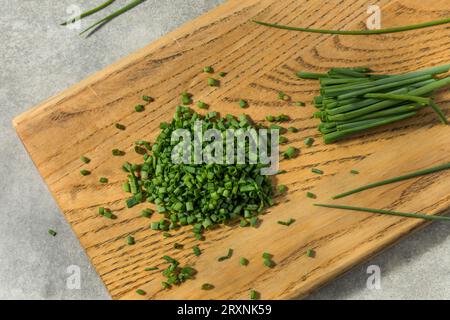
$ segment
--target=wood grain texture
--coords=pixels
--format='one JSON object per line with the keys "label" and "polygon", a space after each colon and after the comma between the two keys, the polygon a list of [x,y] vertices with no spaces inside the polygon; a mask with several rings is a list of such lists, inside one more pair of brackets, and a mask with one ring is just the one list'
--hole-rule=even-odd
{"label": "wood grain texture", "polygon": [[[356,264],[379,251],[423,224],[420,220],[341,211],[312,207],[314,201],[305,197],[307,190],[316,193],[320,202],[331,202],[330,196],[353,187],[448,161],[450,146],[449,128],[442,125],[431,111],[426,110],[410,120],[369,132],[362,136],[331,145],[323,145],[316,129],[317,121],[310,118],[314,108],[309,103],[305,109],[277,99],[277,91],[283,91],[292,97],[292,101],[310,101],[319,88],[316,82],[296,79],[295,72],[300,70],[322,72],[333,66],[368,66],[379,71],[398,73],[449,62],[450,32],[448,26],[391,35],[365,36],[336,36],[300,33],[264,28],[250,23],[251,18],[291,25],[348,29],[364,28],[367,5],[376,3],[382,7],[383,27],[402,25],[450,16],[450,5],[447,0],[428,2],[416,0],[392,1],[364,1],[360,0],[318,1],[232,0],[16,118],[13,124],[34,162],[114,299],[246,299],[251,288],[261,292],[263,299],[281,299],[302,297]],[[199,258],[193,255],[191,248],[196,243],[189,228],[183,228],[167,239],[149,229],[150,220],[140,217],[139,212],[146,204],[130,209],[124,207],[126,196],[120,189],[126,176],[120,169],[123,162],[141,160],[132,150],[134,141],[142,138],[152,141],[159,132],[159,123],[172,117],[182,91],[193,92],[195,100],[208,102],[213,110],[236,114],[243,113],[236,102],[241,98],[248,99],[250,107],[244,111],[259,122],[268,114],[287,113],[293,118],[290,124],[301,130],[287,135],[291,145],[301,148],[301,155],[295,159],[281,162],[280,167],[290,173],[276,177],[290,188],[288,194],[264,216],[260,228],[222,227],[206,234],[206,241],[199,243],[203,253]],[[437,214],[450,207],[450,172],[443,172],[370,190],[334,203]],[[199,270],[196,279],[173,290],[162,290],[160,283],[162,277],[157,271],[145,272],[144,267],[164,265],[161,258],[165,253]],[[206,86],[207,75],[200,71],[206,64],[228,73],[218,89]],[[143,113],[135,113],[134,108],[143,93],[156,98]],[[98,206],[110,207],[119,218],[113,222],[98,216]],[[264,251],[272,252],[277,266],[271,270],[263,266],[261,255]],[[450,106],[450,93],[440,92],[437,99],[448,117]],[[227,252],[232,247],[235,253],[232,259],[219,263],[216,258]],[[125,157],[111,157],[113,147],[128,151]],[[316,137],[316,143],[308,149],[302,145],[306,137]],[[215,290],[205,292],[199,288],[205,282],[214,283]],[[287,228],[275,222],[295,218],[297,222]],[[127,246],[125,239],[130,233],[136,237],[136,246]],[[239,265],[238,257],[247,257],[251,262],[246,268]],[[313,166],[326,171],[322,177],[309,172]],[[314,259],[306,257],[305,250],[312,248],[318,253]],[[186,250],[176,251],[172,248],[174,242],[184,243]],[[90,165],[83,165],[79,159],[82,154],[92,159]],[[80,168],[92,170],[92,176],[80,177]],[[109,183],[103,186],[97,182],[100,176],[109,177]],[[120,131],[113,126],[118,122],[125,124],[128,130]],[[134,293],[139,287],[148,293],[143,298]],[[355,168],[362,173],[356,176],[348,172]]]}

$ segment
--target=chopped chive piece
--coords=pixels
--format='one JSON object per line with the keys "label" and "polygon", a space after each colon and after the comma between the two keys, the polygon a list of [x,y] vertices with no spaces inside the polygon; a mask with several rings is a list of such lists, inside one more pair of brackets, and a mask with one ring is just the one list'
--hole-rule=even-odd
{"label": "chopped chive piece", "polygon": [[219,76],[221,77],[225,77],[227,74],[228,73],[221,71],[223,72],[219,72]]}
{"label": "chopped chive piece", "polygon": [[219,86],[220,83],[219,80],[218,80],[214,78],[208,78],[207,82],[209,86],[213,86],[215,87]]}
{"label": "chopped chive piece", "polygon": [[257,227],[259,223],[260,220],[259,219],[257,216],[254,216],[250,218],[250,226],[253,227]]}
{"label": "chopped chive piece", "polygon": [[[173,236],[168,232],[164,232],[163,235],[164,238],[169,238]],[[159,223],[157,223],[158,225],[158,229],[155,230],[158,230],[159,228]]]}
{"label": "chopped chive piece", "polygon": [[193,247],[193,251],[195,255],[196,256],[197,256],[201,255],[201,251],[199,247],[196,245],[194,246]]}
{"label": "chopped chive piece", "polygon": [[307,256],[311,258],[314,258],[315,256],[315,251],[312,249],[308,249],[306,253]]}
{"label": "chopped chive piece", "polygon": [[298,129],[294,127],[288,127],[288,132],[294,133],[298,132]]}
{"label": "chopped chive piece", "polygon": [[359,171],[352,169],[350,172],[353,174],[359,174]]}
{"label": "chopped chive piece", "polygon": [[174,246],[174,249],[180,250],[184,248],[184,245],[179,243],[174,243],[173,248]]}
{"label": "chopped chive piece", "polygon": [[99,182],[105,184],[106,182],[107,184],[109,180],[107,179],[109,178],[104,177],[100,177]]}
{"label": "chopped chive piece", "polygon": [[302,107],[306,105],[305,103],[301,101],[297,101],[296,103],[295,101],[295,106],[298,106]]}
{"label": "chopped chive piece", "polygon": [[279,130],[279,133],[282,134],[286,132],[287,130],[281,126],[275,124],[271,124],[269,127],[269,129],[274,130]]}
{"label": "chopped chive piece", "polygon": [[265,259],[270,259],[274,256],[272,254],[265,252],[262,254],[262,257]]}
{"label": "chopped chive piece", "polygon": [[143,100],[147,102],[153,102],[154,100],[154,98],[150,96],[146,95],[143,95],[142,97],[142,101]]}
{"label": "chopped chive piece", "polygon": [[249,264],[249,260],[243,257],[241,257],[239,261],[240,263],[240,265],[245,266],[247,266]]}
{"label": "chopped chive piece", "polygon": [[146,292],[144,290],[140,289],[138,289],[137,291],[136,289],[136,293],[139,295],[143,295],[141,296],[146,295]]}
{"label": "chopped chive piece", "polygon": [[57,232],[51,229],[49,229],[48,232],[51,236],[55,237],[57,234]]}
{"label": "chopped chive piece", "polygon": [[128,193],[132,192],[131,191],[131,188],[129,183],[126,183],[122,184],[122,190]]}
{"label": "chopped chive piece", "polygon": [[304,140],[304,144],[308,147],[311,147],[313,145],[314,141],[314,139],[310,137],[309,137]]}
{"label": "chopped chive piece", "polygon": [[218,260],[220,262],[231,258],[233,254],[233,249],[229,248],[231,249],[228,249],[228,252],[226,256],[219,257]]}
{"label": "chopped chive piece", "polygon": [[143,155],[147,153],[147,150],[146,149],[139,146],[135,146],[134,149],[134,151],[138,154]]}
{"label": "chopped chive piece", "polygon": [[134,236],[133,238],[130,234],[127,238],[127,244],[130,245],[134,245],[135,243],[135,241]]}
{"label": "chopped chive piece", "polygon": [[278,170],[277,174],[284,174],[288,172],[285,170]]}
{"label": "chopped chive piece", "polygon": [[99,207],[99,214],[106,218],[111,219],[116,219],[117,217],[113,214],[112,214],[111,210],[107,208]]}
{"label": "chopped chive piece", "polygon": [[279,139],[279,143],[282,144],[286,143],[288,142],[288,138],[284,136],[281,136],[280,134]]}
{"label": "chopped chive piece", "polygon": [[151,217],[151,215],[152,215],[154,211],[151,209],[147,208],[141,211],[141,216],[147,218]]}
{"label": "chopped chive piece", "polygon": [[275,121],[275,117],[271,115],[267,115],[266,118],[266,120],[270,122],[274,122]]}
{"label": "chopped chive piece", "polygon": [[210,66],[205,66],[203,69],[204,72],[207,73],[213,73],[214,71],[212,67]]}
{"label": "chopped chive piece", "polygon": [[289,220],[285,221],[278,221],[277,223],[284,226],[289,226],[296,221],[295,220],[295,219],[290,218]]}
{"label": "chopped chive piece", "polygon": [[283,154],[284,158],[286,159],[290,159],[294,158],[297,154],[298,153],[298,149],[294,147],[290,146]]}
{"label": "chopped chive piece", "polygon": [[284,100],[286,99],[286,95],[285,93],[280,91],[279,93],[278,91],[278,99],[280,100]]}
{"label": "chopped chive piece", "polygon": [[322,175],[323,174],[325,173],[321,170],[316,168],[312,168],[311,171],[313,173]]}
{"label": "chopped chive piece", "polygon": [[157,267],[148,267],[143,270],[145,271],[154,271],[160,269]]}
{"label": "chopped chive piece", "polygon": [[165,282],[161,282],[162,287],[165,289],[169,289],[171,286],[169,283]]}
{"label": "chopped chive piece", "polygon": [[136,105],[135,107],[135,111],[138,112],[142,112],[146,109],[145,108],[144,106],[139,104],[140,105]]}
{"label": "chopped chive piece", "polygon": [[154,230],[159,230],[159,222],[152,222],[151,225],[151,229]]}
{"label": "chopped chive piece", "polygon": [[83,169],[81,171],[80,169],[80,174],[83,176],[87,176],[91,174],[91,172],[87,170]]}
{"label": "chopped chive piece", "polygon": [[84,156],[83,155],[80,159],[83,163],[87,164],[90,163],[91,160],[88,158]]}
{"label": "chopped chive piece", "polygon": [[209,105],[202,101],[198,101],[197,103],[197,107],[201,109],[208,109]]}
{"label": "chopped chive piece", "polygon": [[250,290],[249,295],[250,299],[253,300],[257,300],[259,298],[259,294],[258,292],[254,290]]}
{"label": "chopped chive piece", "polygon": [[240,98],[239,103],[240,108],[247,108],[248,106],[248,102],[245,100],[241,99]]}
{"label": "chopped chive piece", "polygon": [[275,265],[275,263],[270,259],[264,259],[263,262],[265,266],[269,268],[273,268]]}
{"label": "chopped chive piece", "polygon": [[306,194],[307,197],[312,199],[316,199],[317,197],[314,193],[308,192]]}
{"label": "chopped chive piece", "polygon": [[125,130],[126,128],[126,126],[122,124],[118,123],[117,124],[116,122],[115,127],[120,130]]}
{"label": "chopped chive piece", "polygon": [[240,221],[240,227],[246,227],[250,224],[249,223],[247,220],[243,219]]}
{"label": "chopped chive piece", "polygon": [[284,194],[286,193],[288,189],[286,185],[278,185],[277,190],[278,188],[278,193],[280,194]]}
{"label": "chopped chive piece", "polygon": [[112,155],[115,156],[124,156],[125,154],[125,152],[118,149],[113,149],[112,151]]}
{"label": "chopped chive piece", "polygon": [[203,285],[202,283],[201,289],[204,290],[210,290],[214,289],[214,285],[208,283],[204,283]]}

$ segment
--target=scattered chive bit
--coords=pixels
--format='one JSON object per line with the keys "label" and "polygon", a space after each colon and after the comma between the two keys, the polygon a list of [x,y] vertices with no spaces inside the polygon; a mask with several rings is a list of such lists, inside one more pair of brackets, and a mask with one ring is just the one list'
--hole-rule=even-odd
{"label": "scattered chive bit", "polygon": [[288,189],[286,185],[278,185],[277,188],[279,194],[284,194],[286,193]]}
{"label": "scattered chive bit", "polygon": [[147,218],[151,217],[151,215],[152,215],[154,211],[151,209],[147,208],[141,211],[141,216]]}
{"label": "scattered chive bit", "polygon": [[83,155],[80,159],[83,163],[87,164],[90,163],[91,160],[88,158],[84,156]]}
{"label": "scattered chive bit", "polygon": [[202,283],[201,289],[204,290],[210,290],[214,289],[214,285],[208,283],[204,283],[203,285]]}
{"label": "scattered chive bit", "polygon": [[350,172],[350,173],[355,174],[359,174],[359,171],[352,169]]}
{"label": "scattered chive bit", "polygon": [[147,95],[143,95],[142,98],[143,101],[149,102],[153,102],[154,100],[154,98],[152,97]]}
{"label": "scattered chive bit", "polygon": [[181,100],[183,105],[188,105],[192,104],[193,100],[192,102],[192,95],[190,93],[184,92],[181,95]]}
{"label": "scattered chive bit", "polygon": [[91,174],[91,172],[87,170],[83,169],[81,171],[80,169],[80,174],[83,176],[87,176]]}
{"label": "scattered chive bit", "polygon": [[167,261],[169,265],[166,270],[163,271],[163,276],[167,277],[167,282],[162,282],[162,286],[167,289],[171,287],[171,285],[179,285],[189,279],[193,279],[194,275],[198,272],[193,268],[188,266],[180,267],[178,261],[168,256],[164,256],[163,259]]}
{"label": "scattered chive bit", "polygon": [[248,106],[248,102],[245,100],[241,99],[240,98],[239,103],[240,108],[247,108]]}
{"label": "scattered chive bit", "polygon": [[144,147],[149,151],[151,151],[151,146],[150,142],[143,140],[137,140],[139,141],[135,141],[135,145],[139,146],[143,146]]}
{"label": "scattered chive bit", "polygon": [[197,103],[197,107],[201,109],[208,109],[209,105],[202,101],[198,101]]}
{"label": "scattered chive bit", "polygon": [[257,216],[254,216],[250,218],[250,225],[251,227],[255,227],[255,229],[258,225],[260,220],[259,219]]}
{"label": "scattered chive bit", "polygon": [[199,247],[196,245],[194,246],[193,247],[193,251],[195,256],[199,256],[201,255],[201,251]]}
{"label": "scattered chive bit", "polygon": [[252,300],[256,300],[258,299],[260,295],[257,291],[253,290],[250,290],[249,295],[250,299]]}
{"label": "scattered chive bit", "polygon": [[116,123],[115,126],[117,129],[122,130],[122,131],[126,129],[126,126],[122,124],[118,123]]}
{"label": "scattered chive bit", "polygon": [[265,266],[269,268],[273,268],[275,265],[275,263],[270,259],[264,259],[264,261],[263,262]]}
{"label": "scattered chive bit", "polygon": [[134,148],[134,151],[138,154],[143,155],[147,153],[147,150],[144,148],[136,145]]}
{"label": "scattered chive bit", "polygon": [[135,241],[134,236],[133,238],[130,234],[127,238],[127,244],[130,245],[134,245],[135,243]]}
{"label": "scattered chive bit", "polygon": [[314,139],[310,137],[309,137],[304,140],[304,144],[308,147],[311,147],[313,145],[314,141]]}
{"label": "scattered chive bit", "polygon": [[290,146],[283,154],[284,158],[286,159],[290,159],[294,158],[297,154],[298,153],[298,149],[294,147]]}
{"label": "scattered chive bit", "polygon": [[231,258],[233,254],[233,249],[229,248],[231,249],[228,249],[228,252],[226,256],[222,256],[218,258],[219,263],[220,262]]}
{"label": "scattered chive bit", "polygon": [[306,105],[305,103],[301,101],[297,101],[296,103],[295,101],[295,106],[298,106],[302,107]]}
{"label": "scattered chive bit", "polygon": [[249,264],[249,260],[243,257],[241,257],[239,261],[240,265],[245,266],[247,266]]}
{"label": "scattered chive bit", "polygon": [[207,73],[213,73],[214,71],[212,67],[210,66],[205,66],[203,69],[204,72]]}
{"label": "scattered chive bit", "polygon": [[160,269],[157,267],[148,267],[143,270],[145,271],[154,271]]}
{"label": "scattered chive bit", "polygon": [[279,138],[279,142],[280,144],[284,144],[288,142],[288,138],[284,136],[280,135]]}
{"label": "scattered chive bit", "polygon": [[219,72],[219,76],[221,77],[225,77],[227,74],[228,73],[221,71],[223,72]]}
{"label": "scattered chive bit", "polygon": [[179,243],[174,243],[173,248],[174,246],[174,249],[180,250],[184,248],[184,245]]}
{"label": "scattered chive bit", "polygon": [[[162,234],[164,238],[169,238],[173,236],[169,233],[169,232],[165,232]],[[159,223],[157,223],[157,225],[158,229],[155,230],[158,230],[159,229]]]}
{"label": "scattered chive bit", "polygon": [[288,132],[293,133],[297,133],[298,131],[298,129],[294,127],[288,127]]}
{"label": "scattered chive bit", "polygon": [[165,289],[169,289],[171,287],[169,283],[162,281],[164,282],[161,282],[162,287]]}
{"label": "scattered chive bit", "polygon": [[106,218],[111,219],[116,219],[116,216],[113,214],[112,213],[110,209],[102,207],[99,207],[99,214]]}
{"label": "scattered chive bit", "polygon": [[316,199],[317,197],[314,193],[308,192],[306,194],[307,197],[312,199]]}
{"label": "scattered chive bit", "polygon": [[315,251],[312,249],[308,249],[306,253],[307,256],[311,258],[314,258],[315,256]]}
{"label": "scattered chive bit", "polygon": [[285,100],[287,96],[286,95],[284,92],[280,91],[279,93],[278,91],[278,99],[281,100]]}
{"label": "scattered chive bit", "polygon": [[277,223],[284,226],[289,226],[296,221],[295,220],[295,219],[290,218],[289,220],[285,221],[278,221]]}
{"label": "scattered chive bit", "polygon": [[220,82],[220,81],[214,78],[208,78],[207,83],[210,86],[215,87],[219,86]]}
{"label": "scattered chive bit", "polygon": [[51,229],[49,229],[48,232],[51,236],[55,237],[57,234],[57,232]]}
{"label": "scattered chive bit", "polygon": [[290,120],[290,117],[289,116],[284,114],[280,114],[280,115],[273,117],[275,116],[270,116],[272,120],[273,123],[273,121],[280,122],[285,122]]}
{"label": "scattered chive bit", "polygon": [[275,117],[272,115],[267,115],[266,118],[266,120],[270,122],[274,122],[275,121]]}
{"label": "scattered chive bit", "polygon": [[311,171],[313,173],[322,175],[323,174],[325,173],[321,170],[316,168],[312,168]]}
{"label": "scattered chive bit", "polygon": [[278,170],[277,174],[285,174],[288,172],[285,170]]}
{"label": "scattered chive bit", "polygon": [[245,219],[243,219],[241,220],[239,225],[241,226],[239,227],[247,227],[249,224],[247,220]]}
{"label": "scattered chive bit", "polygon": [[115,156],[124,156],[125,154],[125,152],[118,149],[113,149],[112,151],[112,155]]}
{"label": "scattered chive bit", "polygon": [[137,294],[142,296],[147,294],[146,293],[144,290],[140,289],[136,290],[136,292]]}
{"label": "scattered chive bit", "polygon": [[108,178],[104,177],[100,177],[99,180],[100,183],[104,184],[108,183],[109,179],[108,181]]}
{"label": "scattered chive bit", "polygon": [[145,108],[144,106],[139,104],[140,105],[136,105],[135,107],[135,111],[138,112],[142,112],[146,109]]}
{"label": "scattered chive bit", "polygon": [[273,255],[267,252],[264,252],[262,255],[263,259],[270,259],[274,256]]}
{"label": "scattered chive bit", "polygon": [[122,190],[128,193],[132,192],[131,191],[131,188],[129,183],[126,183],[122,184]]}

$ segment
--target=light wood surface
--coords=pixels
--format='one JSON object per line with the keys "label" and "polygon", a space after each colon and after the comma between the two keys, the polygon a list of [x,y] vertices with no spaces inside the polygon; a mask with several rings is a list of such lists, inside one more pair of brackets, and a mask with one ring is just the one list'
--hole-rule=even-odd
{"label": "light wood surface", "polygon": [[[443,172],[370,190],[338,201],[330,201],[330,196],[367,183],[447,162],[450,150],[450,128],[442,125],[431,111],[425,109],[418,117],[336,144],[324,145],[316,131],[317,121],[310,117],[315,108],[309,103],[303,108],[278,100],[277,93],[282,90],[295,100],[310,101],[319,88],[317,82],[296,79],[295,72],[300,70],[322,72],[333,66],[367,66],[383,72],[396,73],[449,63],[450,29],[444,26],[411,32],[376,36],[335,36],[292,32],[265,28],[249,22],[251,18],[294,25],[348,29],[364,28],[368,2],[359,0],[327,1],[232,0],[23,114],[14,120],[15,128],[34,162],[114,299],[247,299],[249,289],[258,290],[264,299],[281,299],[302,297],[422,225],[424,221],[312,207],[314,202],[343,204],[437,214],[449,208],[450,172]],[[150,220],[139,216],[146,203],[127,210],[124,203],[127,196],[120,188],[127,175],[119,168],[124,161],[141,161],[132,149],[134,141],[141,139],[153,140],[159,132],[159,123],[172,117],[182,91],[194,93],[194,99],[208,102],[213,110],[236,114],[243,113],[236,102],[241,98],[248,99],[250,107],[244,111],[256,120],[262,121],[267,114],[287,113],[294,119],[288,124],[300,128],[300,132],[287,134],[291,145],[301,148],[300,157],[288,161],[282,160],[280,166],[290,173],[276,177],[290,188],[288,194],[269,210],[259,228],[222,227],[206,234],[206,241],[199,243],[203,255],[194,257],[191,247],[197,243],[188,227],[175,232],[173,238],[163,239],[162,235],[149,229],[150,222],[159,218],[158,213]],[[374,1],[382,7],[383,28],[449,17],[450,5],[447,0],[431,1]],[[162,290],[160,283],[164,278],[158,271],[146,272],[144,267],[165,265],[161,258],[166,253],[199,270],[196,279],[170,290]],[[218,88],[208,88],[202,68],[207,65],[228,73]],[[143,113],[135,113],[134,108],[144,93],[156,98]],[[119,219],[112,221],[98,215],[98,206],[110,207]],[[449,117],[450,97],[449,92],[439,92],[438,101]],[[263,265],[261,255],[265,251],[272,253],[277,267],[269,269]],[[227,253],[228,248],[234,248],[234,257],[221,263],[216,258]],[[128,151],[125,157],[111,157],[114,147]],[[316,137],[316,143],[310,148],[303,147],[305,137]],[[293,217],[297,221],[288,228],[276,223]],[[216,289],[204,292],[199,288],[205,282],[214,284]],[[136,245],[128,246],[125,239],[130,233],[136,237]],[[247,268],[239,265],[239,257],[245,257],[251,261]],[[305,255],[307,248],[313,248],[317,254],[313,260]],[[92,170],[92,175],[83,178],[79,172],[81,168]],[[85,166],[79,159],[82,154],[91,158],[91,163]],[[313,166],[325,171],[323,177],[310,172]],[[185,250],[173,250],[173,242],[184,243]],[[126,131],[119,131],[113,125],[118,122],[126,124]],[[317,201],[306,198],[306,191],[317,193]],[[102,175],[110,179],[105,186],[97,182]],[[145,297],[138,296],[134,291],[139,288],[148,292]],[[361,175],[350,175],[350,169],[358,169]]]}

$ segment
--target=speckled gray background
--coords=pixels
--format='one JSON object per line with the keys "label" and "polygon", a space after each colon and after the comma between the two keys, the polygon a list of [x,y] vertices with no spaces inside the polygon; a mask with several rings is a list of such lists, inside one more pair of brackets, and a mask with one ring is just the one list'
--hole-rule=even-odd
{"label": "speckled gray background", "polygon": [[[110,299],[107,291],[86,256],[77,239],[64,219],[16,134],[11,123],[14,117],[40,102],[151,42],[177,27],[220,4],[222,0],[148,0],[128,14],[117,19],[88,39],[79,38],[76,31],[63,28],[57,24],[67,15],[66,10],[73,3],[87,9],[92,1],[82,0],[0,0],[0,116],[0,299]],[[433,223],[370,261],[357,267],[312,295],[309,299],[433,299],[450,298],[450,224]],[[382,281],[380,290],[366,289],[367,267],[373,263],[381,268]],[[81,289],[69,290],[66,285],[67,269],[71,264],[81,267]],[[46,233],[49,228],[58,230],[57,238],[52,238]],[[111,12],[127,0],[120,0],[105,11]],[[84,22],[90,24],[105,13],[100,13]]]}

